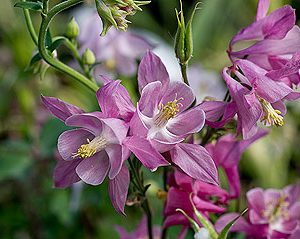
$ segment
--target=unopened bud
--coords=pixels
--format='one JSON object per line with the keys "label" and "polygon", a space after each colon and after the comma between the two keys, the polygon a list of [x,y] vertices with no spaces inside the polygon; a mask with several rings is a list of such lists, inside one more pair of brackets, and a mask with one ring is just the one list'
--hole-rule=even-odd
{"label": "unopened bud", "polygon": [[68,23],[66,32],[66,36],[70,39],[75,39],[79,34],[79,26],[75,19],[73,17],[69,23]]}
{"label": "unopened bud", "polygon": [[175,43],[174,47],[176,56],[179,60],[180,64],[187,64],[190,59],[191,59],[193,53],[193,49],[192,28],[192,22],[195,12],[197,9],[198,4],[197,3],[188,22],[186,26],[183,11],[182,4],[181,0],[180,1],[180,6],[181,8],[179,13],[176,9],[176,13],[178,24],[177,32],[175,38]]}
{"label": "unopened bud", "polygon": [[88,47],[83,54],[82,59],[83,63],[87,65],[93,65],[95,63],[96,59],[94,54]]}

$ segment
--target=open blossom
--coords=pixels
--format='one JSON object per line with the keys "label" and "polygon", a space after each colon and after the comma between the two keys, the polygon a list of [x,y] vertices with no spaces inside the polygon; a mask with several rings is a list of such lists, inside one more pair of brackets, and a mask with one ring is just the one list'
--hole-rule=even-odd
{"label": "open blossom", "polygon": [[89,11],[79,19],[79,23],[81,31],[78,40],[81,45],[80,49],[82,52],[89,48],[94,52],[96,59],[100,64],[95,67],[95,74],[98,78],[99,75],[109,75],[111,76],[117,74],[128,76],[135,74],[137,67],[137,59],[140,59],[148,49],[152,49],[154,47],[142,37],[129,31],[125,32],[119,32],[112,28],[105,37],[100,37],[99,34],[102,28],[102,24],[96,12]]}
{"label": "open blossom", "polygon": [[[249,238],[260,239],[269,238],[267,239],[283,238],[294,238],[299,231],[300,215],[300,202],[298,201],[300,190],[299,185],[290,185],[281,190],[271,189],[264,190],[260,188],[254,188],[247,193],[247,197],[249,209],[247,219],[239,218],[235,225],[231,229],[231,231],[235,231],[244,232]],[[235,213],[226,214],[219,219],[216,224],[216,228],[220,231],[229,221],[237,216],[236,212]]]}
{"label": "open blossom", "polygon": [[[123,239],[148,239],[148,233],[147,222],[147,218],[145,217],[143,217],[140,222],[139,224],[133,232],[129,233],[123,228],[119,226],[116,226],[116,229],[119,234],[120,237],[118,238]],[[159,226],[154,226],[153,229],[153,239],[160,239],[161,237],[161,230]]]}
{"label": "open blossom", "polygon": [[205,146],[208,151],[211,155],[215,162],[217,166],[223,168],[227,177],[228,182],[229,186],[229,194],[231,198],[238,198],[240,195],[240,182],[238,166],[240,160],[243,152],[254,142],[267,134],[267,132],[263,130],[259,130],[254,136],[246,140],[238,140],[234,134],[228,134],[223,136],[218,139],[216,143],[211,143]]}
{"label": "open blossom", "polygon": [[[233,62],[237,59],[246,59],[271,72],[269,73],[269,77],[275,80],[279,80],[285,82],[290,85],[294,84],[297,85],[300,83],[300,77],[299,73],[300,63],[299,57],[300,45],[300,28],[295,24],[296,20],[295,11],[291,6],[287,5],[280,8],[274,11],[267,16],[267,12],[269,8],[270,0],[259,0],[257,10],[256,21],[249,26],[241,30],[237,35],[233,37],[230,43],[228,53]],[[234,49],[236,44],[244,41],[254,41],[254,43],[244,49],[236,50]]]}
{"label": "open blossom", "polygon": [[224,190],[217,186],[205,183],[201,181],[193,179],[182,173],[177,170],[175,173],[170,174],[168,180],[168,186],[170,187],[167,194],[167,200],[165,205],[164,214],[165,216],[164,227],[168,227],[176,225],[183,225],[183,231],[189,227],[190,223],[186,217],[180,212],[176,211],[176,209],[180,209],[184,211],[187,215],[199,223],[198,219],[194,212],[193,206],[190,200],[190,194],[193,193],[191,198],[197,210],[199,210],[202,214],[208,218],[210,213],[221,213],[226,210],[221,206],[225,204],[229,198],[228,193]]}
{"label": "open blossom", "polygon": [[198,106],[190,108],[195,98],[191,88],[182,82],[175,81],[171,82],[165,67],[159,58],[149,51],[140,64],[138,75],[138,80],[141,97],[137,105],[137,110],[130,123],[131,135],[124,143],[137,157],[145,166],[152,170],[160,166],[169,165],[169,162],[160,154],[170,151],[170,158],[172,162],[183,170],[187,174],[192,177],[205,180],[212,183],[217,183],[217,172],[213,161],[207,151],[201,145],[182,143],[187,136],[200,131],[204,124],[205,120],[205,116],[203,110]]}
{"label": "open blossom", "polygon": [[[257,122],[260,121],[267,125],[283,126],[284,122],[283,117],[286,112],[286,107],[282,100],[298,98],[298,93],[294,92],[291,88],[282,82],[275,81],[266,76],[267,71],[247,60],[239,60],[234,63],[239,68],[232,70],[233,69],[224,68],[223,73],[223,77],[228,87],[231,96],[235,102],[237,107],[238,123],[238,132],[241,132],[244,138],[247,139],[253,136],[257,131]],[[239,82],[230,75],[234,73],[239,80]]]}
{"label": "open blossom", "polygon": [[107,175],[109,179],[109,193],[113,204],[116,210],[123,213],[129,184],[129,172],[124,162],[129,156],[129,150],[121,144],[127,135],[128,129],[128,124],[121,117],[127,118],[129,114],[124,114],[123,106],[128,106],[130,98],[118,81],[112,81],[106,85],[97,92],[97,96],[102,112],[83,113],[81,109],[54,98],[50,97],[42,97],[44,104],[53,115],[65,122],[66,125],[79,127],[68,131],[61,134],[58,140],[58,150],[63,160],[59,160],[54,173],[55,187],[67,187],[76,182],[81,180],[88,184],[95,185],[101,184]]}

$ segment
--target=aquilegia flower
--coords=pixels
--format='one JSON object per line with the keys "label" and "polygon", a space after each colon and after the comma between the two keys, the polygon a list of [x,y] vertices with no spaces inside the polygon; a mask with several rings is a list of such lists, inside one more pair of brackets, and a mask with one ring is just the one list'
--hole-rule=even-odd
{"label": "aquilegia flower", "polygon": [[[247,139],[253,136],[258,131],[257,122],[260,121],[267,125],[283,126],[284,123],[283,116],[286,112],[286,108],[283,102],[284,99],[293,99],[298,97],[298,93],[296,93],[288,86],[282,82],[275,81],[266,76],[267,71],[259,67],[253,63],[247,60],[239,60],[234,63],[239,68],[235,69],[224,68],[223,73],[223,77],[228,87],[231,96],[235,102],[237,107],[238,123],[238,132],[241,132],[244,138]],[[238,81],[231,76],[233,72],[238,79]]]}
{"label": "aquilegia flower", "polygon": [[259,130],[254,136],[246,140],[238,140],[235,135],[231,134],[224,135],[218,139],[216,143],[211,143],[205,146],[205,147],[211,155],[215,162],[217,166],[223,168],[227,177],[229,186],[229,193],[231,198],[238,198],[240,194],[240,182],[238,166],[240,160],[243,152],[254,142],[267,134],[267,132],[263,130]]}
{"label": "aquilegia flower", "polygon": [[225,205],[229,197],[228,193],[224,190],[217,186],[205,183],[201,181],[192,179],[192,178],[176,170],[175,173],[170,174],[168,180],[168,186],[170,187],[167,194],[167,200],[165,206],[164,213],[165,219],[164,223],[164,227],[168,227],[176,225],[183,225],[183,232],[190,227],[190,223],[186,217],[180,212],[176,211],[176,209],[180,209],[184,211],[187,215],[199,223],[198,219],[194,212],[193,206],[190,200],[190,194],[192,193],[191,199],[195,206],[197,210],[201,211],[201,214],[209,218],[209,213],[221,213],[226,210],[221,205]]}
{"label": "aquilegia flower", "polygon": [[152,170],[164,165],[169,165],[169,162],[159,153],[164,153],[170,151],[170,160],[187,174],[192,177],[205,180],[212,183],[217,183],[217,172],[213,161],[207,151],[199,145],[182,143],[187,136],[200,131],[204,124],[205,120],[205,115],[203,111],[199,106],[191,107],[195,97],[191,88],[182,82],[176,81],[170,81],[169,76],[164,65],[158,57],[149,51],[140,64],[138,75],[138,80],[141,97],[137,105],[137,109],[130,124],[131,137],[123,142],[137,157],[145,166]]}
{"label": "aquilegia flower", "polygon": [[[247,219],[239,218],[235,225],[231,229],[231,231],[235,231],[244,232],[249,238],[260,239],[269,238],[267,239],[283,238],[281,239],[288,238],[299,230],[300,216],[300,202],[298,201],[300,190],[299,185],[290,185],[281,190],[271,189],[264,190],[260,188],[254,188],[247,193],[247,197],[249,210]],[[236,212],[235,213],[226,214],[220,218],[216,224],[216,228],[220,231],[229,221],[237,216]]]}
{"label": "aquilegia flower", "polygon": [[[83,113],[81,109],[54,98],[48,97],[42,97],[44,104],[53,115],[65,122],[66,125],[80,127],[75,129],[69,130],[61,134],[58,140],[58,150],[63,160],[59,160],[54,173],[55,187],[67,187],[76,182],[81,180],[88,184],[95,185],[101,184],[107,175],[109,179],[109,192],[113,205],[118,212],[124,213],[124,209],[129,183],[129,172],[124,162],[129,156],[129,151],[122,143],[127,135],[128,129],[128,124],[123,120],[128,118],[131,110],[135,110],[130,105],[129,96],[119,81],[111,81],[97,92],[97,96],[102,112]],[[123,111],[128,108],[128,112]]]}
{"label": "aquilegia flower", "polygon": [[[254,63],[268,71],[273,71],[269,75],[270,78],[283,81],[290,85],[293,84],[298,85],[300,81],[299,69],[300,65],[299,57],[300,45],[300,28],[295,24],[296,20],[295,11],[291,6],[287,5],[280,8],[274,11],[267,16],[267,12],[269,8],[270,0],[259,0],[257,10],[256,21],[249,26],[241,30],[237,35],[233,37],[230,43],[228,53],[233,62],[237,59],[246,59]],[[250,46],[239,50],[234,50],[236,44],[246,41],[255,41]]]}
{"label": "aquilegia flower", "polygon": [[98,78],[99,75],[111,75],[119,74],[127,76],[133,75],[137,70],[137,60],[143,56],[148,49],[152,49],[154,47],[141,36],[133,33],[129,31],[125,32],[119,32],[114,29],[110,30],[105,37],[98,36],[102,28],[102,24],[96,12],[91,11],[87,11],[87,13],[79,19],[79,23],[81,31],[78,40],[81,45],[81,52],[85,51],[87,48],[93,51],[99,64],[95,68],[95,74]]}

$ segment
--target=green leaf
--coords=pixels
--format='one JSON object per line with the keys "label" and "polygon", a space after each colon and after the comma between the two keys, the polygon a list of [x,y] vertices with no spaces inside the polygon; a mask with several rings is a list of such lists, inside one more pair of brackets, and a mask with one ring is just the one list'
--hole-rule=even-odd
{"label": "green leaf", "polygon": [[29,64],[29,66],[32,66],[33,65],[42,59],[39,53],[38,53],[34,55],[31,60]]}
{"label": "green leaf", "polygon": [[219,235],[218,239],[227,239],[228,233],[230,229],[236,222],[236,221],[248,211],[248,208],[246,208],[242,213],[226,225]]}
{"label": "green leaf", "polygon": [[46,41],[45,39],[46,48],[49,48],[52,44],[52,38],[49,28],[46,33]]}
{"label": "green leaf", "polygon": [[55,50],[66,40],[65,37],[60,36],[58,37],[54,37],[53,40],[52,44],[50,45],[48,49],[52,52]]}
{"label": "green leaf", "polygon": [[43,6],[41,2],[19,2],[15,4],[14,7],[18,7],[20,8],[32,10],[37,11],[41,11],[43,8]]}

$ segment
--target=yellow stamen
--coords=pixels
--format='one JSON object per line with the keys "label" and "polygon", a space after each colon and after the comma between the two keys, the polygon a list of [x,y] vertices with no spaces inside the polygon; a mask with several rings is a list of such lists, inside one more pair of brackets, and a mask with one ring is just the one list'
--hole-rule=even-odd
{"label": "yellow stamen", "polygon": [[92,156],[96,153],[100,151],[106,147],[107,143],[106,139],[101,136],[96,136],[91,142],[88,138],[87,141],[89,143],[81,145],[78,149],[76,153],[73,153],[72,158],[81,157],[79,158],[85,159],[83,158],[88,158]]}
{"label": "yellow stamen", "polygon": [[263,211],[263,215],[267,218],[268,218],[269,222],[276,222],[277,220],[282,218],[283,219],[288,220],[289,218],[289,203],[287,200],[287,196],[283,194],[278,200],[276,203],[272,202],[267,203],[267,207],[266,210]]}
{"label": "yellow stamen", "polygon": [[261,122],[263,122],[266,126],[266,124],[279,126],[283,126],[284,124],[283,116],[281,115],[281,111],[274,109],[270,103],[264,99],[259,97],[259,100],[263,109],[264,114],[262,118],[261,117]]}
{"label": "yellow stamen", "polygon": [[173,101],[170,101],[165,104],[166,105],[162,104],[159,107],[159,112],[156,116],[154,121],[156,126],[160,127],[165,125],[169,119],[174,118],[179,111],[180,111],[180,107],[184,106],[178,102],[184,99],[182,98],[176,99],[177,95]]}

